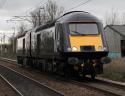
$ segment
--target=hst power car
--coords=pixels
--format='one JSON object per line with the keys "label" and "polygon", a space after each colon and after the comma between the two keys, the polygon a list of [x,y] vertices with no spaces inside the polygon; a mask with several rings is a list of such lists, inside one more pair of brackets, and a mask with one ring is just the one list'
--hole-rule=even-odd
{"label": "hst power car", "polygon": [[102,24],[96,17],[87,12],[81,11],[73,11],[65,14],[59,18],[53,21],[47,23],[38,27],[28,31],[24,34],[18,37],[17,42],[17,57],[18,63],[24,66],[29,66],[34,67],[46,72],[53,72],[67,76],[83,76],[90,74],[92,78],[95,78],[96,74],[99,74],[103,72],[103,63],[108,63],[110,60],[107,59],[108,51]]}

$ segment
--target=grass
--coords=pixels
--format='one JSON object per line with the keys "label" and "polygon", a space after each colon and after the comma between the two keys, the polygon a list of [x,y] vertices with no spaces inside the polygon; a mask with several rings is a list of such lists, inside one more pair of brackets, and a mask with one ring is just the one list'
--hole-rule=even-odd
{"label": "grass", "polygon": [[8,58],[11,59],[16,60],[16,54],[10,53],[2,53],[4,54],[0,55],[0,57]]}
{"label": "grass", "polygon": [[125,58],[119,58],[117,59],[113,59],[111,63],[104,65],[104,74],[100,75],[103,77],[113,80],[118,81],[125,82]]}

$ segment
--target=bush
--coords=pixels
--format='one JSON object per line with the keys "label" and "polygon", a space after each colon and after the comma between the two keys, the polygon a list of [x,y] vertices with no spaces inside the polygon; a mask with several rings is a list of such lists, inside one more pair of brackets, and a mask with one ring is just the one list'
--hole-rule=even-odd
{"label": "bush", "polygon": [[104,65],[104,74],[100,75],[103,77],[108,78],[113,80],[125,82],[125,58],[120,58],[116,59],[113,59],[112,62],[106,65]]}

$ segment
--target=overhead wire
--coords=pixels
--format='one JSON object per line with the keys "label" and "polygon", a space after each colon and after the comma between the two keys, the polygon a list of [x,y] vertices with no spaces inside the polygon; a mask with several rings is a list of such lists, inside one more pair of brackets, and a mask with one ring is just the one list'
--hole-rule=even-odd
{"label": "overhead wire", "polygon": [[84,0],[72,0],[70,1],[77,2],[82,1]]}
{"label": "overhead wire", "polygon": [[[40,1],[39,3],[37,3],[36,5],[28,9],[28,10],[25,11],[26,12],[20,13],[20,15],[18,15],[18,17],[25,17],[26,18],[26,17],[30,17],[30,16],[21,16],[21,14],[27,14],[27,13],[31,12],[30,10],[32,10],[35,7],[39,5],[40,5],[41,8],[44,5],[47,3],[47,1],[46,2],[44,2],[45,0]],[[17,21],[13,19],[17,19],[16,16],[14,16],[10,19],[5,21]],[[44,2],[44,3],[43,2]],[[43,4],[42,3],[43,3]],[[42,4],[42,5],[41,4]],[[18,21],[19,21],[19,20]]]}
{"label": "overhead wire", "polygon": [[[32,10],[35,7],[36,8],[36,6],[42,5],[41,4],[43,5],[46,4],[47,2],[45,2],[43,3],[44,0],[41,1],[34,6],[28,9],[28,10],[22,13],[32,12],[30,10]],[[42,3],[43,3],[43,4]],[[41,7],[41,6],[40,6]]]}
{"label": "overhead wire", "polygon": [[76,8],[86,4],[91,1],[93,0],[88,0],[86,1],[81,3],[71,8],[70,8],[67,10],[65,11],[69,11]]}
{"label": "overhead wire", "polygon": [[[41,2],[37,3],[35,6],[32,7],[25,12],[24,12],[24,15],[25,13],[31,12],[30,10],[32,10],[35,7],[36,8],[36,6],[38,6],[40,4],[40,6],[39,7],[42,7],[42,5],[45,5],[47,3],[47,1],[43,3],[44,0],[42,0]],[[21,16],[21,17],[28,17],[28,16]],[[42,2],[43,4],[41,5]],[[18,15],[18,16],[20,16]]]}
{"label": "overhead wire", "polygon": [[[65,11],[67,12],[71,10],[86,4],[91,1],[93,0],[88,0],[86,1],[85,1],[71,8],[70,8],[67,10]],[[43,0],[41,1],[34,6],[38,6],[40,3],[41,6],[38,7],[43,7],[47,2],[48,1],[44,2],[44,4],[43,1],[45,0]],[[21,14],[24,14],[28,12],[32,12],[29,10],[31,10],[35,7],[33,7],[29,9],[25,12]],[[19,15],[21,16],[19,16],[18,14],[18,17],[24,17],[22,18],[30,17],[32,16],[26,16],[28,15],[24,16]],[[14,18],[13,18],[9,20],[17,19],[15,15]],[[76,2],[73,0],[72,0],[72,1]],[[42,6],[41,3],[43,3]],[[81,0],[81,1],[82,1],[83,0]]]}

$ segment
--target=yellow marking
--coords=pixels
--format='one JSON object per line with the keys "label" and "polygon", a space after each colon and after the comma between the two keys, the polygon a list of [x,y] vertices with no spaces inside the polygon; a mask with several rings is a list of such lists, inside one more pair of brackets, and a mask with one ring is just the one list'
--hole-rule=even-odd
{"label": "yellow marking", "polygon": [[90,35],[92,36],[88,35],[89,36],[69,36],[71,45],[71,49],[73,47],[75,47],[79,50],[74,52],[80,52],[80,46],[95,46],[95,50],[97,51],[101,51],[99,49],[99,46],[102,46],[103,48],[102,39],[101,35],[92,35],[94,36]]}

